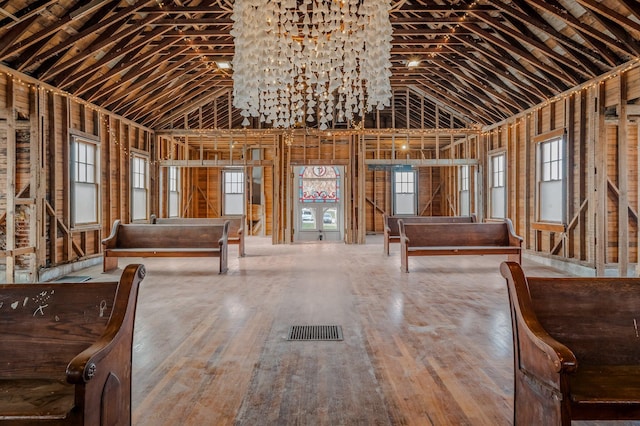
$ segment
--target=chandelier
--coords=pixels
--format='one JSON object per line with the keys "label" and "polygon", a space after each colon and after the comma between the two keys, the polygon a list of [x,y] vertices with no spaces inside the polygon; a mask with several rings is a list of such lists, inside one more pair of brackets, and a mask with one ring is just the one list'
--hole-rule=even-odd
{"label": "chandelier", "polygon": [[249,125],[248,117],[255,117],[277,128],[289,128],[317,121],[318,129],[325,130],[332,121],[343,122],[362,116],[374,108],[381,109],[390,104],[391,95],[390,74],[390,53],[392,30],[389,18],[390,0],[235,0],[232,17],[235,52],[233,60],[233,105],[241,110],[244,127]]}

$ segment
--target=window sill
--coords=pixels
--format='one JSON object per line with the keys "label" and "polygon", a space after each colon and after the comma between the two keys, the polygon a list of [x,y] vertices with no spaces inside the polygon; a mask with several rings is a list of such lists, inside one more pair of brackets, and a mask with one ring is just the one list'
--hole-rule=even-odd
{"label": "window sill", "polygon": [[79,224],[71,227],[70,231],[73,232],[84,232],[100,230],[102,229],[102,226],[98,224],[89,224],[85,225],[81,224]]}
{"label": "window sill", "polygon": [[543,231],[560,232],[566,232],[566,224],[562,223],[546,222],[533,222],[531,227],[535,230]]}

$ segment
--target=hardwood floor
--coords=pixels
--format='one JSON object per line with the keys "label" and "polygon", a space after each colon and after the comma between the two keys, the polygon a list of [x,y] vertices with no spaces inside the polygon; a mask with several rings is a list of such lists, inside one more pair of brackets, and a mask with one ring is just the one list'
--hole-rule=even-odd
{"label": "hardwood floor", "polygon": [[[506,256],[441,256],[410,259],[410,274],[400,272],[399,245],[392,246],[391,256],[383,255],[382,236],[370,236],[366,245],[346,245],[339,243],[310,243],[273,246],[268,238],[248,237],[246,258],[230,257],[228,274],[218,276],[215,262],[205,258],[157,258],[131,259],[129,263],[145,263],[147,272],[139,298],[136,321],[133,375],[133,425],[508,425],[512,423],[513,379],[511,328],[505,282],[497,269]],[[290,325],[342,325],[345,341],[286,341],[286,336]],[[565,275],[561,272],[524,260],[525,272],[538,275]],[[103,280],[119,277],[121,269],[106,274],[97,266],[77,273]]]}

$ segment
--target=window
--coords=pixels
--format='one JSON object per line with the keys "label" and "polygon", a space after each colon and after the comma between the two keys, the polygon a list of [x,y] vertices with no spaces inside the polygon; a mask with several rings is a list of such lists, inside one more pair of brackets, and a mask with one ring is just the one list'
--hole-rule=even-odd
{"label": "window", "polygon": [[148,162],[145,157],[134,155],[132,159],[132,220],[144,220],[148,218],[147,209],[148,175]]}
{"label": "window", "polygon": [[71,193],[72,217],[73,226],[92,225],[99,224],[100,189],[98,181],[99,171],[98,153],[99,152],[97,143],[73,137],[72,141],[71,158],[72,165],[71,170],[72,189]]}
{"label": "window", "polygon": [[397,170],[393,172],[393,187],[394,215],[416,215],[416,171],[401,171]]}
{"label": "window", "polygon": [[539,143],[538,146],[538,196],[537,200],[538,204],[538,220],[546,222],[558,222],[562,223],[564,220],[564,181],[563,138],[559,137]]}
{"label": "window", "polygon": [[224,195],[223,204],[223,215],[240,215],[244,214],[244,194],[245,190],[244,179],[244,171],[237,171],[225,170],[223,173],[223,191]]}
{"label": "window", "polygon": [[490,158],[491,175],[490,184],[490,218],[505,219],[506,211],[505,171],[505,153],[493,155]]}
{"label": "window", "polygon": [[459,172],[459,201],[460,213],[458,214],[465,216],[470,214],[470,168],[467,164],[460,167]]}
{"label": "window", "polygon": [[168,169],[168,217],[179,217],[179,205],[180,201],[179,184],[179,179],[178,168],[174,166],[170,166]]}

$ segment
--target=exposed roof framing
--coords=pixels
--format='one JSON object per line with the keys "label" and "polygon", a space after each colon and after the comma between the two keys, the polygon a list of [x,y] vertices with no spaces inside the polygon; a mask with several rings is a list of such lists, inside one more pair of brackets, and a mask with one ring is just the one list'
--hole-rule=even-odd
{"label": "exposed roof framing", "polygon": [[[433,115],[439,109],[451,112],[451,125],[493,124],[600,75],[640,55],[640,1],[632,0],[393,0],[390,15],[393,28],[392,55],[394,93],[405,91],[405,104],[422,112],[409,111],[398,125],[423,128],[437,123]],[[233,58],[233,39],[230,35],[232,0],[0,0],[0,60],[6,65],[127,118],[155,129],[207,127],[239,127],[243,117],[232,106],[232,72],[218,69],[216,62]],[[421,65],[412,69],[406,66],[408,59],[420,59]]]}

